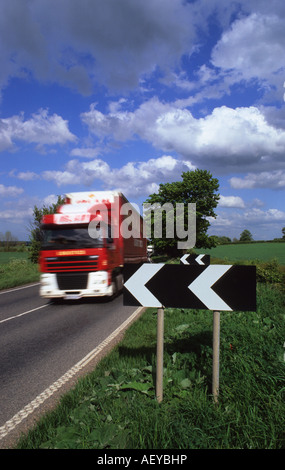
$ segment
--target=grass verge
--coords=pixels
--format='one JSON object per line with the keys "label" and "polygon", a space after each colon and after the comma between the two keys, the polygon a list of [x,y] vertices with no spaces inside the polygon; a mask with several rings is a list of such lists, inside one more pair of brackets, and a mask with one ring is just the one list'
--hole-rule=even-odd
{"label": "grass verge", "polygon": [[21,449],[47,448],[54,449],[267,449],[280,449],[285,447],[284,419],[285,413],[285,364],[284,360],[285,320],[284,297],[280,289],[268,284],[258,284],[257,293],[258,306],[256,312],[222,312],[221,317],[220,369],[220,393],[218,406],[213,403],[211,392],[212,364],[212,312],[186,309],[165,309],[164,360],[164,399],[159,405],[155,398],[156,338],[156,309],[148,309],[127,331],[123,340],[108,356],[104,358],[92,373],[80,380],[75,388],[63,397],[57,409],[43,417],[35,429],[22,438],[17,447]]}
{"label": "grass verge", "polygon": [[22,257],[12,256],[16,253],[10,255],[9,259],[7,259],[3,262],[0,256],[0,290],[14,287],[32,282],[38,282],[40,277],[38,265],[32,263],[27,259],[23,255]]}

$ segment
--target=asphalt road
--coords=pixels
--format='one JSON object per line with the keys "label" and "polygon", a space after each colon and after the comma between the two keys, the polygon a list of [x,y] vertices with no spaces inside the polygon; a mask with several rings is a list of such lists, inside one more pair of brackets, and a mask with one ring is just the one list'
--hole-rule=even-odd
{"label": "asphalt road", "polygon": [[[40,298],[38,293],[39,285],[33,285],[0,292],[0,447],[9,448],[9,439],[19,435],[32,421],[33,415],[38,416],[55,395],[61,394],[73,384],[76,378],[77,372],[73,367],[91,352],[101,348],[107,338],[125,322],[131,317],[135,310],[138,315],[142,309],[137,310],[133,307],[123,306],[122,294],[111,300],[96,299],[65,302],[58,304]],[[60,379],[65,376],[63,385]],[[82,365],[80,373],[85,370]],[[42,393],[48,389],[48,393]]]}

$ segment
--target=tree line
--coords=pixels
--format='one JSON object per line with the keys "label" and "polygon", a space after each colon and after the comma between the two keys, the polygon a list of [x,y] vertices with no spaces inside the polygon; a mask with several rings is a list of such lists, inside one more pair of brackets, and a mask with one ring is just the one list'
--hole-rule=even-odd
{"label": "tree line", "polygon": [[282,235],[284,235],[280,238],[275,238],[272,240],[254,240],[252,235],[250,231],[246,229],[240,234],[240,238],[238,239],[234,237],[233,239],[227,236],[219,236],[215,235],[211,236],[214,240],[216,245],[228,244],[235,243],[244,243],[255,242],[261,243],[266,241],[279,242],[285,242],[285,227],[283,228],[282,229]]}
{"label": "tree line", "polygon": [[[166,204],[170,204],[175,208],[176,203],[183,203],[185,208],[184,219],[184,227],[187,232],[188,225],[188,212],[187,210],[188,204],[196,203],[196,248],[211,248],[220,244],[231,243],[253,242],[253,237],[249,230],[245,229],[240,235],[239,241],[236,237],[232,239],[226,236],[208,235],[208,230],[210,226],[209,217],[217,218],[215,210],[218,205],[220,197],[219,191],[219,181],[207,170],[196,169],[196,170],[182,173],[182,181],[160,184],[157,192],[150,195],[145,202],[151,205],[159,204],[162,208]],[[32,262],[37,262],[42,239],[41,219],[43,215],[54,213],[59,205],[64,204],[64,198],[59,195],[56,203],[42,208],[35,206],[33,214],[33,220],[30,227],[30,258]],[[154,248],[157,253],[163,253],[173,256],[180,254],[177,248],[177,242],[182,240],[176,235],[172,238],[166,238],[162,233],[162,237],[158,238],[151,236],[149,242],[154,245]],[[0,243],[7,248],[18,242],[12,235],[10,231],[5,234],[0,234]],[[151,225],[152,229],[154,228],[153,211],[150,211]],[[283,237],[275,241],[285,241],[285,226],[282,230]],[[164,213],[162,215],[162,222],[166,228],[166,217]],[[175,227],[176,225],[176,213],[174,213]]]}

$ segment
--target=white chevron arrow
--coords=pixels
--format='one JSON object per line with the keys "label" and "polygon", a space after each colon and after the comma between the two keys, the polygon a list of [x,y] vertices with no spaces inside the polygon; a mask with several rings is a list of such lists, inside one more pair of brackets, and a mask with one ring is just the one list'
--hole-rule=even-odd
{"label": "white chevron arrow", "polygon": [[186,257],[187,259],[189,255],[187,254],[186,254],[182,256],[180,260],[183,264],[187,264],[188,265],[189,264],[187,260],[186,262]]}
{"label": "white chevron arrow", "polygon": [[202,261],[202,259],[204,256],[204,254],[200,254],[196,259],[196,261],[198,264],[202,265],[206,264]]}
{"label": "white chevron arrow", "polygon": [[230,265],[209,265],[188,287],[203,303],[209,310],[233,311],[211,288],[215,282],[223,276],[232,266]]}
{"label": "white chevron arrow", "polygon": [[138,301],[142,305],[146,307],[162,307],[161,303],[158,300],[145,286],[145,284],[166,264],[162,263],[152,264],[153,263],[148,264],[146,263],[141,266],[125,283],[124,285],[129,291]]}
{"label": "white chevron arrow", "polygon": [[[196,256],[195,260],[199,265],[205,265],[205,264],[202,260],[202,259],[205,255],[203,254],[199,254],[201,255],[197,255],[197,258]],[[189,256],[189,254],[186,254],[182,256],[180,260],[183,264],[189,265],[189,261],[188,263],[187,259]]]}

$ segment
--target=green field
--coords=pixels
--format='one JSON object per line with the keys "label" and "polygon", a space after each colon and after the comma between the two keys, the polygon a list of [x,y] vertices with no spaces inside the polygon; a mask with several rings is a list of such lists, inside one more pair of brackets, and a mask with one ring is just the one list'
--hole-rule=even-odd
{"label": "green field", "polygon": [[211,257],[220,258],[226,258],[233,262],[237,261],[248,260],[253,260],[268,261],[276,258],[280,265],[285,265],[285,243],[275,243],[265,242],[263,243],[235,244],[224,245],[220,245],[214,248],[210,249],[196,249],[195,247],[195,252],[199,254],[200,253],[210,254]]}

